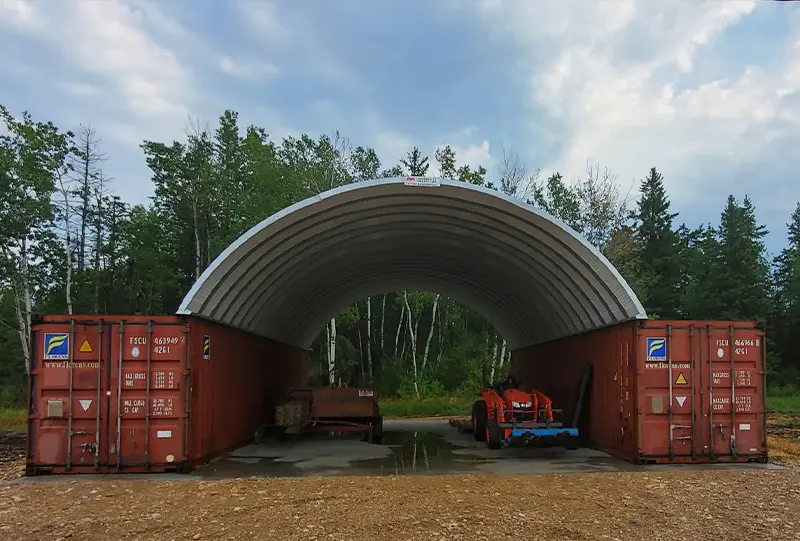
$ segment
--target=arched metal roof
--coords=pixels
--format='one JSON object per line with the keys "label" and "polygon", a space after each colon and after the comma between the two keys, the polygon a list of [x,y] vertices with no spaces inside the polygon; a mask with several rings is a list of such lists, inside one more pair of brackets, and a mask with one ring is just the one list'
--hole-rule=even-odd
{"label": "arched metal roof", "polygon": [[647,318],[643,307],[625,280],[602,254],[568,226],[536,208],[491,189],[453,180],[436,180],[432,186],[407,184],[404,177],[364,181],[339,187],[289,206],[251,228],[214,260],[185,297],[177,313],[191,314],[261,335],[306,350],[329,319],[357,300],[390,291],[417,289],[439,292],[458,300],[482,313],[505,336],[511,350],[633,319]]}

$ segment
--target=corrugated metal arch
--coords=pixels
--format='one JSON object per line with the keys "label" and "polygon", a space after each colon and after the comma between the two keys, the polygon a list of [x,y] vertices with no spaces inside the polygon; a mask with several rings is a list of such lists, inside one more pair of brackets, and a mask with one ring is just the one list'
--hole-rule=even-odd
{"label": "corrugated metal arch", "polygon": [[532,206],[490,189],[452,180],[439,180],[439,186],[408,186],[403,177],[364,181],[343,186],[294,204],[259,223],[230,245],[203,273],[181,303],[178,314],[191,314],[262,335],[283,343],[307,349],[326,321],[351,303],[367,296],[406,288],[441,292],[461,301],[484,314],[506,338],[512,350],[633,319],[646,319],[645,310],[625,280],[602,254],[567,225]]}

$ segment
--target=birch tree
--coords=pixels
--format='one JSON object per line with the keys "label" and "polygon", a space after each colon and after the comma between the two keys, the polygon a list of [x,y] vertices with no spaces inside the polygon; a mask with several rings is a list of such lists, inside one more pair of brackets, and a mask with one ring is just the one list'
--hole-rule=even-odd
{"label": "birch tree", "polygon": [[17,328],[27,371],[30,372],[31,360],[30,346],[33,303],[38,243],[53,233],[49,230],[54,214],[51,198],[55,187],[57,175],[64,173],[66,158],[70,150],[71,132],[62,132],[51,123],[37,122],[25,111],[18,120],[4,107],[0,105],[0,114],[6,133],[0,136],[0,270],[13,291]]}

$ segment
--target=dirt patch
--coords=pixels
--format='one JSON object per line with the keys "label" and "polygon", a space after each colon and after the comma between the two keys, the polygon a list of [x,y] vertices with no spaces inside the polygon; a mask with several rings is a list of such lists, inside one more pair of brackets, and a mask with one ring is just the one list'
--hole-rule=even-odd
{"label": "dirt patch", "polygon": [[0,432],[0,481],[6,481],[18,478],[23,474],[26,449],[26,434],[17,432]]}
{"label": "dirt patch", "polygon": [[13,485],[0,488],[0,538],[17,540],[62,539],[100,540],[167,539],[224,539],[339,540],[364,539],[421,540],[438,539],[493,540],[535,538],[539,540],[584,539],[656,540],[661,539],[795,539],[800,520],[800,471],[741,470],[728,472],[686,471],[663,474],[636,473],[511,476],[361,477],[232,480],[215,482],[62,481],[33,485]]}

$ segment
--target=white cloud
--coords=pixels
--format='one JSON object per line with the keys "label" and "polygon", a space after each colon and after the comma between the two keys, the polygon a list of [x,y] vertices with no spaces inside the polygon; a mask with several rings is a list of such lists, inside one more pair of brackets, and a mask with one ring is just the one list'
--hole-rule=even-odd
{"label": "white cloud", "polygon": [[289,32],[280,20],[278,13],[278,3],[272,0],[241,0],[235,4],[241,19],[253,32],[257,34],[259,38],[271,41],[281,41],[285,39],[289,36]]}
{"label": "white cloud", "polygon": [[482,2],[477,10],[496,38],[513,39],[531,76],[531,106],[566,124],[569,136],[562,154],[542,169],[582,174],[587,158],[611,165],[625,184],[644,175],[654,164],[664,172],[675,203],[697,198],[698,180],[693,170],[701,161],[718,160],[730,169],[757,159],[765,147],[777,139],[800,136],[800,109],[783,98],[787,92],[800,90],[800,54],[788,43],[785,55],[768,65],[744,67],[738,76],[721,80],[706,79],[694,70],[698,56],[727,30],[757,9],[755,0],[719,2],[561,2],[551,4],[494,0]]}
{"label": "white cloud", "polygon": [[59,87],[69,94],[80,97],[94,97],[102,95],[102,89],[98,86],[77,81],[65,81],[59,84]]}
{"label": "white cloud", "polygon": [[[194,95],[191,72],[177,57],[175,52],[159,43],[153,28],[168,29],[172,35],[187,34],[176,22],[172,21],[151,4],[141,2],[129,4],[119,0],[62,2],[43,4],[18,0],[0,5],[0,29],[4,26],[15,32],[40,41],[55,50],[75,72],[73,79],[60,86],[74,95],[106,96],[108,107],[143,124],[140,138],[154,135],[154,128],[170,126],[185,119]],[[98,81],[97,85],[91,85],[75,79],[90,76]]]}
{"label": "white cloud", "polygon": [[228,56],[222,56],[219,61],[219,67],[223,72],[240,79],[260,79],[267,76],[276,75],[279,69],[274,65],[266,62],[250,61],[238,61]]}

